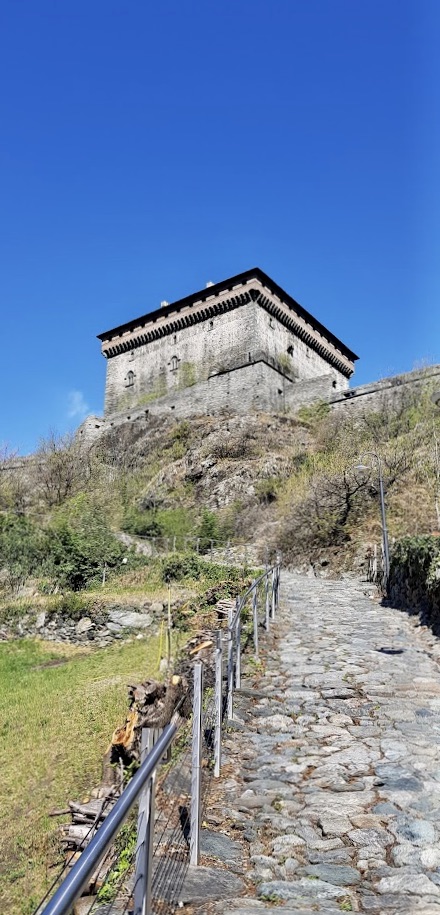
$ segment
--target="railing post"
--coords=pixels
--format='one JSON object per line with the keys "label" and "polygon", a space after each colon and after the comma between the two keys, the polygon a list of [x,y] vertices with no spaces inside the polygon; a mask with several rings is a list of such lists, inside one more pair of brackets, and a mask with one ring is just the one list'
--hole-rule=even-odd
{"label": "railing post", "polygon": [[254,651],[257,661],[259,657],[258,625],[258,606],[257,587],[255,578],[252,583],[253,591],[252,601],[253,623],[253,629]]}
{"label": "railing post", "polygon": [[228,608],[228,648],[227,671],[227,718],[232,720],[233,716],[233,688],[234,666],[233,647],[234,649],[234,635],[232,629],[232,624],[234,612],[232,608]]}
{"label": "railing post", "polygon": [[271,609],[270,614],[272,621],[275,616],[275,604],[276,596],[275,592],[276,586],[275,567],[272,568],[271,583]]}
{"label": "railing post", "polygon": [[219,629],[216,634],[215,669],[215,719],[214,742],[214,777],[218,778],[220,776],[221,760],[221,737],[223,702],[222,686],[223,680],[223,667],[222,658],[223,654],[222,643],[222,633]]}
{"label": "railing post", "polygon": [[236,611],[237,619],[235,629],[235,688],[239,689],[241,685],[241,606],[240,597],[237,597],[236,602]]}
{"label": "railing post", "polygon": [[270,615],[269,592],[269,570],[266,564],[265,588],[265,611],[266,627],[266,631],[270,630],[269,629],[270,621]]}
{"label": "railing post", "polygon": [[[155,809],[155,784],[156,770],[140,795],[139,805],[137,835],[136,864],[133,915],[151,915],[152,911],[151,903],[153,842]],[[154,745],[156,734],[152,728],[143,728],[141,734],[141,764]]]}
{"label": "railing post", "polygon": [[202,712],[203,680],[203,661],[196,661],[194,665],[194,686],[192,732],[192,752],[190,830],[190,865],[199,865],[201,805],[201,773],[202,751]]}

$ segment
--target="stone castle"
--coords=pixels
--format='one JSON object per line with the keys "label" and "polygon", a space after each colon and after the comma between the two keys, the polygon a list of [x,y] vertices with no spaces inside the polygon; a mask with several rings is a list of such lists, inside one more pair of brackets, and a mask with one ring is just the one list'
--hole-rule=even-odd
{"label": "stone castle", "polygon": [[177,417],[216,412],[283,411],[317,399],[327,399],[333,394],[346,390],[357,358],[353,352],[257,267],[214,285],[171,304],[163,303],[159,309],[99,335],[107,362],[105,418],[129,417],[142,409],[148,414],[173,414]]}
{"label": "stone castle", "polygon": [[107,366],[104,418],[89,416],[79,429],[80,435],[92,440],[108,429],[130,422],[144,423],[154,416],[184,419],[199,415],[254,412],[293,413],[301,407],[324,401],[336,410],[371,409],[379,410],[409,394],[417,397],[422,388],[440,391],[440,365],[351,388],[349,383],[357,356],[258,267],[216,284],[209,284],[202,290],[173,303],[163,302],[160,308],[99,335]]}

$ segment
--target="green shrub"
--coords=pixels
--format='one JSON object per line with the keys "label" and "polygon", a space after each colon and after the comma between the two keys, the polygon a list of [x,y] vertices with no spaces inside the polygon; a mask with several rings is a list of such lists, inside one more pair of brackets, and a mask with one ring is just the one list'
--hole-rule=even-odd
{"label": "green shrub", "polygon": [[211,545],[211,541],[217,542],[221,539],[220,536],[218,520],[216,515],[207,509],[204,508],[201,522],[196,535],[199,540],[199,550],[203,553],[209,550]]}
{"label": "green shrub", "polygon": [[122,559],[126,557],[127,550],[114,536],[109,529],[103,506],[84,493],[63,507],[54,520],[47,533],[49,547],[47,561],[48,569],[58,583],[75,592],[102,577],[104,568],[122,567]]}
{"label": "green shrub", "polygon": [[46,535],[40,530],[26,517],[6,514],[0,516],[0,567],[6,574],[6,583],[10,589],[14,590],[24,583],[28,577],[36,571],[44,560],[47,550]]}
{"label": "green shrub", "polygon": [[144,511],[131,507],[125,513],[122,524],[123,530],[137,536],[154,537],[182,538],[191,534],[194,530],[194,514],[186,508],[180,507],[165,509],[148,509]]}
{"label": "green shrub", "polygon": [[193,554],[187,555],[175,555],[162,560],[162,578],[164,582],[176,581],[193,580],[203,581],[207,586],[228,580],[229,581],[238,582],[242,580],[243,575],[243,571],[237,567],[231,567],[210,562]]}
{"label": "green shrub", "polygon": [[426,536],[406,537],[396,543],[393,547],[390,566],[389,591],[392,601],[413,613],[420,613],[423,623],[430,626],[436,634],[440,634],[440,539],[426,534]]}

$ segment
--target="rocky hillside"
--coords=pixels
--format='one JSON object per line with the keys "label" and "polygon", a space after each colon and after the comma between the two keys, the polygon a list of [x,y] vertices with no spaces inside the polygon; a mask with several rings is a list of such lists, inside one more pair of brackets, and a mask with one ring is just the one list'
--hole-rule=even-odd
{"label": "rocky hillside", "polygon": [[104,435],[90,448],[77,439],[59,440],[52,436],[32,458],[21,464],[4,459],[0,476],[0,545],[4,587],[19,580],[21,587],[37,566],[49,585],[76,590],[113,574],[133,571],[141,560],[126,544],[142,544],[141,551],[148,554],[154,544],[185,552],[197,547],[203,553],[222,545],[242,542],[253,545],[253,559],[264,561],[266,546],[280,547],[291,566],[309,565],[336,572],[360,567],[369,544],[381,542],[377,464],[373,452],[381,457],[391,538],[430,532],[438,527],[438,469],[437,438],[440,433],[438,413],[426,389],[424,396],[409,395],[399,406],[365,414],[333,413],[324,405],[301,409],[297,414],[204,417],[177,423],[154,418],[146,428],[129,423]]}

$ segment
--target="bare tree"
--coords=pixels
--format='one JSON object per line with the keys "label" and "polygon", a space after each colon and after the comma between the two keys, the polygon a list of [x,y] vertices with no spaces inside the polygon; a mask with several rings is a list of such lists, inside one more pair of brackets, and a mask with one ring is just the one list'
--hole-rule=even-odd
{"label": "bare tree", "polygon": [[89,474],[89,450],[72,434],[60,436],[51,431],[47,438],[42,440],[34,458],[34,471],[37,488],[44,501],[49,508],[59,505],[67,498],[75,494],[83,485]]}

